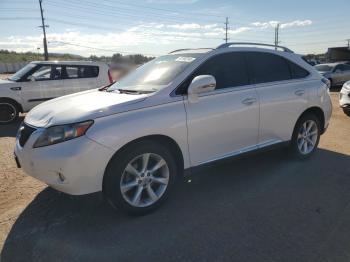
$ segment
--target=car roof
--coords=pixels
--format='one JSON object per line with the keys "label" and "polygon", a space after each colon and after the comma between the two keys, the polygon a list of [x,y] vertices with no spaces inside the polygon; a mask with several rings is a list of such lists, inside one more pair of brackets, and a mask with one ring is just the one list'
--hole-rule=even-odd
{"label": "car roof", "polygon": [[103,62],[87,61],[34,61],[30,63],[41,64],[54,64],[71,65],[107,65],[107,64]]}
{"label": "car roof", "polygon": [[293,51],[286,47],[282,46],[262,43],[239,42],[228,42],[230,43],[226,43],[222,44],[215,48],[196,48],[180,49],[170,52],[170,54],[192,53],[206,53],[213,52],[218,50],[243,51],[247,51],[266,52],[266,51],[274,53],[278,52],[289,53],[294,53]]}
{"label": "car roof", "polygon": [[342,64],[345,64],[347,62],[334,62],[332,63],[326,63],[318,64],[317,66],[321,65],[334,66]]}

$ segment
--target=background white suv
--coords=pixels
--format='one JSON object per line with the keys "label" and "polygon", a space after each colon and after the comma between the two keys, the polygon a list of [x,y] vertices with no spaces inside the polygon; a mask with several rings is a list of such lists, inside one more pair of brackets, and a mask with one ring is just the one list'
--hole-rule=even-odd
{"label": "background white suv", "polygon": [[91,62],[85,61],[80,62],[68,61],[60,61],[56,62],[52,61],[42,62],[31,62],[7,80],[0,80],[0,124],[5,124],[13,122],[18,118],[19,112],[27,112],[35,106],[45,101],[58,97],[82,91],[100,87],[107,84],[111,83],[111,77],[109,71],[108,65],[104,63]]}
{"label": "background white suv", "polygon": [[350,80],[343,85],[343,86],[339,94],[339,102],[341,107],[346,115],[350,116]]}
{"label": "background white suv", "polygon": [[215,49],[179,50],[152,60],[108,88],[83,92],[48,101],[38,106],[28,113],[18,133],[15,150],[18,164],[30,175],[45,182],[57,190],[76,195],[102,191],[112,205],[137,214],[147,212],[158,206],[168,195],[176,180],[186,170],[218,160],[285,142],[289,143],[291,151],[299,158],[309,157],[316,149],[320,136],[327,128],[331,114],[332,106],[328,91],[329,81],[321,77],[315,69],[285,47],[282,51],[231,44],[223,45]]}

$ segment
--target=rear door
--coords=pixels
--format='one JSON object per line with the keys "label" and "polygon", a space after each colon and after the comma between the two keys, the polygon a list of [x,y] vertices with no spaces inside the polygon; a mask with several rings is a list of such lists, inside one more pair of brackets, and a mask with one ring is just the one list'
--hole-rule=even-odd
{"label": "rear door", "polygon": [[67,65],[63,68],[65,68],[65,74],[63,82],[65,89],[65,94],[70,94],[91,89],[98,87],[97,78],[99,74],[99,66],[83,65]]}
{"label": "rear door", "polygon": [[24,104],[24,108],[30,109],[39,104],[45,101],[61,96],[65,94],[65,90],[63,86],[62,77],[62,66],[58,64],[40,64],[31,71],[31,72],[21,84],[22,90],[21,89],[22,100]]}
{"label": "rear door", "polygon": [[268,145],[283,141],[290,140],[296,121],[304,110],[308,107],[308,85],[305,79],[309,74],[306,70],[286,59],[275,54],[259,52],[248,52],[247,55],[248,64],[252,73],[252,80],[256,85],[256,89],[259,97],[260,105],[259,143],[260,146]]}
{"label": "rear door", "polygon": [[190,83],[194,77],[200,75],[211,75],[215,77],[217,84],[214,91],[200,95],[198,102],[190,102],[185,99],[185,106],[187,115],[188,137],[189,148],[191,163],[194,166],[250,150],[256,146],[258,137],[258,128],[259,106],[257,94],[255,88],[250,85],[244,55],[237,52],[231,52],[217,55],[204,62],[189,79]]}

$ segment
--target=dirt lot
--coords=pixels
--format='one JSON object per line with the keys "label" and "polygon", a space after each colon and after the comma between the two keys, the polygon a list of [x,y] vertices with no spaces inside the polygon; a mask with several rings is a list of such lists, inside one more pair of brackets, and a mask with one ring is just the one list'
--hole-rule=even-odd
{"label": "dirt lot", "polygon": [[[350,183],[350,119],[338,108],[337,93],[332,93],[334,109],[329,130],[321,137],[320,148],[312,159],[300,163],[289,159],[280,151],[272,152],[211,167],[194,177],[191,183],[183,183],[179,190],[163,208],[153,214],[142,218],[131,218],[111,210],[101,199],[100,194],[81,197],[72,197],[53,191],[16,168],[13,158],[13,148],[18,125],[0,126],[0,249],[3,248],[0,261],[61,260],[120,260],[130,258],[137,260],[145,255],[149,259],[160,259],[167,260],[204,258],[204,260],[223,259],[236,256],[237,260],[249,260],[320,261],[350,261],[350,225],[349,221]],[[156,223],[162,232],[152,230]],[[159,247],[154,246],[154,242],[159,242]]]}

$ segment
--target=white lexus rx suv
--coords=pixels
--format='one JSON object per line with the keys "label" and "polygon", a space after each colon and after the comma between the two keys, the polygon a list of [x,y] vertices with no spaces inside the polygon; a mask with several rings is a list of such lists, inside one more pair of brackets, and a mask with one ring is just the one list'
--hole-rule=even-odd
{"label": "white lexus rx suv", "polygon": [[228,43],[213,49],[182,49],[152,60],[118,82],[108,87],[65,96],[40,104],[28,113],[18,133],[15,149],[16,162],[30,175],[67,194],[79,195],[102,191],[113,206],[135,214],[141,214],[153,210],[166,199],[178,178],[197,167],[218,160],[274,145],[288,142],[291,152],[300,159],[308,158],[316,149],[321,135],[326,131],[331,115],[332,107],[328,89],[330,85],[316,70],[287,48],[281,47],[274,51],[269,45],[241,43]]}

